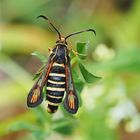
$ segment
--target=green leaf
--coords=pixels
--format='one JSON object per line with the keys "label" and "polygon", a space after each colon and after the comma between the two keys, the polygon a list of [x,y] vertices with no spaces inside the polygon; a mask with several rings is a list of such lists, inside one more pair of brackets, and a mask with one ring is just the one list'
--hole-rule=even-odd
{"label": "green leaf", "polygon": [[79,102],[79,106],[81,107],[82,106],[82,102],[81,93],[84,87],[84,83],[82,82],[77,82],[76,81],[75,86],[76,89]]}
{"label": "green leaf", "polygon": [[47,61],[47,57],[40,53],[41,52],[36,51],[32,53],[32,55],[37,57],[42,63],[46,63]]}
{"label": "green leaf", "polygon": [[85,59],[87,56],[87,54],[81,54],[77,53],[78,57],[81,59]]}
{"label": "green leaf", "polygon": [[9,131],[15,131],[26,130],[33,131],[41,129],[35,125],[25,122],[21,121],[19,121],[10,126]]}
{"label": "green leaf", "polygon": [[33,78],[33,80],[37,79],[42,72],[46,64],[42,65],[41,67],[36,73]]}
{"label": "green leaf", "polygon": [[32,80],[36,80],[39,76],[41,72],[39,73],[37,72],[34,76]]}
{"label": "green leaf", "polygon": [[74,69],[72,72],[72,74],[74,81],[75,86],[77,93],[79,101],[79,106],[82,106],[82,101],[80,93],[81,93],[84,87],[84,82],[83,81],[79,79],[78,75]]}
{"label": "green leaf", "polygon": [[44,126],[45,124],[50,122],[51,120],[50,116],[48,114],[44,108],[40,106],[37,107],[33,110],[35,114],[36,118],[37,117],[39,124],[40,125]]}
{"label": "green leaf", "polygon": [[81,80],[78,75],[75,69],[72,69],[72,76],[75,83],[80,82],[81,82]]}
{"label": "green leaf", "polygon": [[53,130],[64,135],[68,135],[72,134],[73,130],[75,126],[76,122],[73,118],[73,120],[70,120],[62,118],[62,119],[57,120],[53,122]]}
{"label": "green leaf", "polygon": [[77,45],[77,54],[80,59],[85,59],[87,56],[87,43],[82,43],[78,42]]}
{"label": "green leaf", "polygon": [[37,139],[35,140],[42,140],[47,139],[47,138],[50,134],[50,133],[43,130],[43,129],[41,130],[32,132],[32,134],[34,137],[35,138]]}
{"label": "green leaf", "polygon": [[90,73],[90,71],[89,73],[87,69],[85,69],[85,67],[81,64],[83,63],[79,62],[79,67],[82,74],[84,78],[87,83],[92,83],[98,80],[99,79],[101,79],[101,77],[96,76]]}
{"label": "green leaf", "polygon": [[71,61],[75,56],[75,55],[73,51],[70,51],[70,55]]}

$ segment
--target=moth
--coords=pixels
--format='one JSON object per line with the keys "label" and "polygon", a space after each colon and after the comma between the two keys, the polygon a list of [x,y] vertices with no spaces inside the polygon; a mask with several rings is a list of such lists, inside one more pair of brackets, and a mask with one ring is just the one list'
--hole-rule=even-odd
{"label": "moth", "polygon": [[[88,29],[73,33],[65,37],[61,36],[60,32],[57,29],[47,17],[43,15],[41,15],[37,18],[42,18],[48,21],[49,23],[57,33],[58,35],[58,39],[55,46],[51,51],[48,61],[44,68],[40,74],[37,80],[29,92],[29,93],[27,97],[27,106],[30,107],[35,107],[39,105],[43,100],[43,90],[45,86],[46,88],[46,100],[48,100],[48,105],[47,110],[49,113],[53,113],[57,111],[58,107],[62,101],[63,100],[63,103],[66,110],[70,113],[74,114],[77,112],[79,105],[78,97],[77,95],[72,76],[72,71],[70,62],[69,51],[66,40],[70,37],[74,35],[79,34],[85,32],[92,32],[96,35],[96,31],[92,29]],[[64,101],[63,99],[65,96]]]}

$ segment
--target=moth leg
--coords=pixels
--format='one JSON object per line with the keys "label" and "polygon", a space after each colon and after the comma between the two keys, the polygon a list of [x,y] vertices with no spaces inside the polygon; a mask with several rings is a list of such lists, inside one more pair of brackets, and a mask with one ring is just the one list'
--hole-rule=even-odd
{"label": "moth leg", "polygon": [[51,55],[52,52],[52,48],[49,47],[48,50]]}
{"label": "moth leg", "polygon": [[68,50],[71,51],[77,56],[78,54],[79,53],[71,48]]}
{"label": "moth leg", "polygon": [[72,51],[77,57],[78,53],[78,52],[72,49]]}

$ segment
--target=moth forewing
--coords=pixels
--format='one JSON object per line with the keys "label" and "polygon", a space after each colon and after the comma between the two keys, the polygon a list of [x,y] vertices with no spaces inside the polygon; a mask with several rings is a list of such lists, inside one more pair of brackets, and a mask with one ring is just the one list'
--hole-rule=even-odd
{"label": "moth forewing", "polygon": [[77,112],[79,105],[78,97],[76,92],[76,88],[75,90],[73,79],[72,76],[72,72],[71,68],[70,59],[68,55],[67,57],[67,61],[68,59],[66,66],[65,65],[66,73],[66,96],[64,100],[64,106],[69,113],[75,114]]}
{"label": "moth forewing", "polygon": [[29,93],[27,97],[27,106],[30,107],[35,107],[39,105],[43,101],[43,97],[42,92],[47,79],[49,73],[52,65],[53,63],[52,59],[51,61],[51,55],[48,61],[48,62],[44,68],[44,69],[40,74],[39,78],[38,79],[33,86]]}
{"label": "moth forewing", "polygon": [[34,85],[32,89],[30,91],[27,97],[27,106],[30,107],[35,107],[39,105],[43,100],[42,92],[43,86],[42,88],[39,84],[41,79],[42,79],[42,75],[41,75],[38,80]]}

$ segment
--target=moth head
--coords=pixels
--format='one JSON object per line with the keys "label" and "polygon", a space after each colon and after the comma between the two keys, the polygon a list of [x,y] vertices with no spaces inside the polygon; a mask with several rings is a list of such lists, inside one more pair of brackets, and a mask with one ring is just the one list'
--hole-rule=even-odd
{"label": "moth head", "polygon": [[60,43],[68,45],[67,44],[65,37],[60,37],[60,39],[56,41],[56,43]]}

